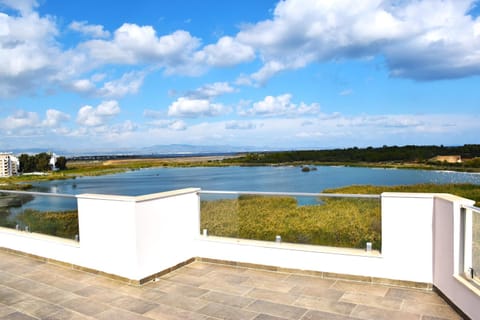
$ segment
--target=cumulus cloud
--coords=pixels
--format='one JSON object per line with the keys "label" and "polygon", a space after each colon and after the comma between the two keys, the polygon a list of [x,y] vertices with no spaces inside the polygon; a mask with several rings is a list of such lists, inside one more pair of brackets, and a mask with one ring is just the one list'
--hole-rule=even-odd
{"label": "cumulus cloud", "polygon": [[84,106],[78,111],[77,118],[77,123],[83,126],[92,127],[96,127],[104,125],[107,120],[116,115],[120,113],[120,108],[117,101],[113,100],[105,101],[100,104],[96,107],[93,107],[89,105]]}
{"label": "cumulus cloud", "polygon": [[283,116],[294,117],[319,114],[320,108],[319,104],[313,103],[309,105],[302,102],[298,105],[292,102],[291,103],[292,96],[290,93],[277,96],[267,96],[261,101],[255,102],[251,108],[246,110],[241,110],[239,113],[246,116],[257,116],[274,117]]}
{"label": "cumulus cloud", "polygon": [[207,116],[205,117],[217,116],[226,112],[227,108],[221,104],[213,103],[207,99],[193,99],[185,97],[180,97],[169,106],[168,111],[168,115],[173,117],[188,118],[194,118],[198,117]]}
{"label": "cumulus cloud", "polygon": [[149,123],[149,124],[155,127],[160,128],[165,128],[176,131],[183,131],[187,129],[187,124],[182,120],[155,120],[150,122]]}
{"label": "cumulus cloud", "polygon": [[38,4],[36,0],[0,0],[0,5],[3,5],[2,4],[15,10],[17,10],[23,14],[27,14],[31,12],[32,10],[38,6]]}
{"label": "cumulus cloud", "polygon": [[43,121],[37,112],[21,110],[16,111],[15,113],[3,119],[0,119],[0,132],[9,135],[23,136],[36,135],[42,135],[48,132],[59,133],[69,131],[62,125],[70,119],[70,115],[55,109],[47,109],[45,113],[45,117]]}
{"label": "cumulus cloud", "polygon": [[216,82],[211,84],[207,84],[193,91],[187,92],[186,95],[187,97],[197,99],[210,99],[224,94],[236,92],[236,89],[232,87],[226,82]]}
{"label": "cumulus cloud", "polygon": [[46,117],[42,124],[47,127],[57,127],[64,122],[69,120],[71,116],[61,111],[54,109],[48,109],[46,112]]}
{"label": "cumulus cloud", "polygon": [[47,80],[54,70],[58,70],[59,66],[56,64],[61,53],[56,43],[55,38],[58,33],[54,20],[49,17],[41,17],[35,12],[30,12],[31,6],[36,3],[33,1],[8,1],[3,3],[8,5],[17,4],[14,9],[21,10],[21,14],[17,16],[10,16],[0,12],[0,59],[2,66],[0,69],[0,96],[12,96],[24,91],[28,91]]}
{"label": "cumulus cloud", "polygon": [[233,120],[235,121],[229,121],[225,123],[225,129],[230,130],[249,130],[256,129],[257,127],[257,125],[255,123],[246,121],[239,121]]}
{"label": "cumulus cloud", "polygon": [[119,98],[124,96],[128,94],[136,94],[142,85],[144,80],[145,74],[144,72],[130,72],[124,74],[121,78],[104,83],[102,88],[99,89],[97,93],[99,96],[112,98]]}
{"label": "cumulus cloud", "polygon": [[110,32],[106,31],[102,25],[92,25],[87,23],[89,22],[85,21],[73,21],[69,26],[70,29],[81,33],[88,36],[96,38],[106,38],[110,37]]}
{"label": "cumulus cloud", "polygon": [[411,78],[419,80],[453,78],[480,74],[480,44],[479,40],[480,18],[468,15],[468,11],[474,5],[474,0],[432,0],[414,1],[366,0],[361,2],[350,0],[333,1],[288,0],[277,3],[272,19],[245,26],[237,35],[235,40],[259,50],[264,60],[264,66],[250,77],[261,84],[280,71],[301,68],[313,62],[321,62],[342,59],[358,59],[378,55],[384,56],[391,75]]}
{"label": "cumulus cloud", "polygon": [[202,50],[196,53],[195,58],[199,61],[204,62],[211,66],[219,67],[223,67],[235,65],[253,60],[255,57],[255,50],[250,46],[241,43],[231,37],[226,36],[219,39],[217,43],[205,46]]}

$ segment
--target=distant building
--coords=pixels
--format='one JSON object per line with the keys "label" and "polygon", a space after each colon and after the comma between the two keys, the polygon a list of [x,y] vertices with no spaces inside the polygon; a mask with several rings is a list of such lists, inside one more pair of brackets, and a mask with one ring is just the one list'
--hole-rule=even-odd
{"label": "distant building", "polygon": [[51,166],[52,171],[56,171],[59,169],[56,166],[58,156],[54,153],[51,153],[51,157],[49,162],[50,168]]}
{"label": "distant building", "polygon": [[20,164],[18,158],[9,153],[0,153],[0,177],[8,177],[13,176],[18,174]]}
{"label": "distant building", "polygon": [[443,162],[452,163],[462,163],[462,160],[460,155],[448,155],[446,156],[437,156],[431,159],[433,161]]}

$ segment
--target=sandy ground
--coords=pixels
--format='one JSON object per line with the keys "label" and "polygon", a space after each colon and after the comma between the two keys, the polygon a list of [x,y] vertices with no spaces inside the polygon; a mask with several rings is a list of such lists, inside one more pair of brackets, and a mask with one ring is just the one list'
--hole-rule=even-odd
{"label": "sandy ground", "polygon": [[224,155],[220,156],[211,156],[177,157],[155,158],[149,158],[129,159],[125,159],[109,160],[102,163],[105,165],[118,165],[139,162],[153,162],[151,163],[159,162],[163,163],[167,162],[174,163],[193,163],[198,162],[217,161],[227,159],[240,157],[241,155]]}

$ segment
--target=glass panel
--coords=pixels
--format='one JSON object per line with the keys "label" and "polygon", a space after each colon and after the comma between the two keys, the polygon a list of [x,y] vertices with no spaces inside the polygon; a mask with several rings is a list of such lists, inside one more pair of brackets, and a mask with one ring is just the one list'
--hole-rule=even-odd
{"label": "glass panel", "polygon": [[278,195],[273,196],[255,195],[214,195],[201,193],[201,233],[206,228],[208,235],[226,237],[271,241],[277,241],[279,235],[282,242],[329,246],[357,248],[365,248],[367,242],[372,242],[372,249],[381,249],[381,222],[380,203],[379,199],[342,198],[295,196]]}
{"label": "glass panel", "polygon": [[64,198],[56,196],[31,194],[0,193],[0,226],[4,227],[17,229],[22,231],[38,233],[72,239],[78,239],[79,230],[78,229],[78,217],[77,202],[75,198]]}
{"label": "glass panel", "polygon": [[476,282],[480,284],[480,211],[473,211],[472,214],[472,260],[473,278]]}

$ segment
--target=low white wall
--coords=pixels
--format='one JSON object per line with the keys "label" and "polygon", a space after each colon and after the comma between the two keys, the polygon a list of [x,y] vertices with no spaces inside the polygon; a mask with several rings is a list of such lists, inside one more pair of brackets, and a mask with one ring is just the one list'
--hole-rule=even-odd
{"label": "low white wall", "polygon": [[262,242],[241,240],[235,241],[223,239],[212,239],[201,237],[197,240],[198,255],[201,257],[298,269],[392,279],[397,280],[432,283],[432,233],[433,195],[427,194],[383,193],[381,202],[382,208],[382,250],[381,255],[369,254],[361,250],[333,249],[323,250],[319,247],[304,245],[278,244]]}
{"label": "low white wall", "polygon": [[195,256],[193,242],[199,231],[199,189],[191,188],[137,197],[85,194],[77,196],[80,242],[4,228],[0,228],[0,247],[11,249],[92,269],[132,280],[140,280],[176,265]]}
{"label": "low white wall", "polygon": [[462,256],[461,253],[462,242],[461,227],[461,215],[460,204],[473,205],[473,201],[453,196],[435,197],[434,236],[433,284],[457,306],[467,315],[472,319],[480,319],[480,290],[476,289],[458,274],[463,272],[460,268]]}

